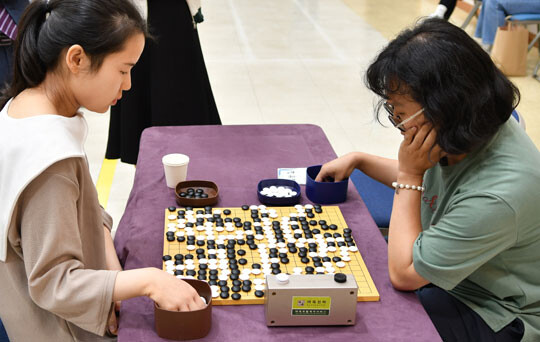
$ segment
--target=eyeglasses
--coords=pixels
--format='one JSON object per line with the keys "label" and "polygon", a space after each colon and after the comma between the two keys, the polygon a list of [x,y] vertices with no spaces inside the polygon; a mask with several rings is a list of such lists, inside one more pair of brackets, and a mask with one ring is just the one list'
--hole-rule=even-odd
{"label": "eyeglasses", "polygon": [[391,123],[398,129],[403,132],[405,132],[405,128],[403,127],[406,123],[410,121],[419,115],[424,111],[424,108],[422,108],[404,121],[398,122],[396,121],[397,119],[394,114],[394,106],[389,103],[384,101],[383,106],[388,113],[389,113],[388,117]]}

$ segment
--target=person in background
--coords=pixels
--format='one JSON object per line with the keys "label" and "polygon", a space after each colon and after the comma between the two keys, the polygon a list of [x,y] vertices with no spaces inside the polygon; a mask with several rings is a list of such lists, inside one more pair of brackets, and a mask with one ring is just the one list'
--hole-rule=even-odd
{"label": "person in background", "polygon": [[130,0],[33,0],[22,15],[15,47],[14,74],[9,87],[3,91],[0,103],[0,240],[0,316],[10,339],[14,341],[109,341],[117,331],[116,309],[120,301],[139,296],[147,296],[164,309],[188,311],[204,308],[205,304],[189,284],[157,268],[146,268],[123,271],[118,259],[110,232],[112,219],[99,204],[97,192],[91,178],[84,149],[87,125],[79,109],[83,107],[103,114],[131,85],[130,72],[143,51],[147,25]]}
{"label": "person in background", "polygon": [[494,64],[489,56],[466,32],[442,19],[427,19],[418,26],[403,31],[385,47],[368,69],[366,75],[367,86],[381,98],[377,109],[384,108],[389,120],[403,135],[397,161],[359,152],[351,153],[324,164],[316,180],[321,181],[329,177],[338,181],[346,179],[356,167],[369,176],[395,189],[394,199],[389,228],[388,251],[389,278],[394,288],[404,291],[416,291],[421,302],[444,341],[540,341],[540,222],[538,218],[538,204],[540,200],[540,153],[532,141],[511,115],[520,98],[519,91]]}
{"label": "person in background", "polygon": [[427,17],[432,18],[438,18],[448,20],[453,12],[456,6],[457,0],[441,0],[435,10],[432,14]]}
{"label": "person in background", "polygon": [[[175,0],[143,1],[138,0],[139,8],[147,9],[149,30],[155,39],[146,41],[145,48],[139,62],[132,71],[132,90],[128,93],[112,107],[106,155],[108,159],[120,159],[125,163],[136,164],[139,150],[139,145],[142,132],[145,128],[155,126],[200,125],[219,125],[221,121],[213,95],[202,52],[196,24],[202,20],[201,12],[193,4],[197,1]],[[193,12],[189,9],[192,4]]]}
{"label": "person in background", "polygon": [[28,4],[28,0],[0,0],[0,89],[4,88],[7,82],[9,82],[12,74],[13,48],[13,43],[17,34],[17,25],[24,10]]}
{"label": "person in background", "polygon": [[540,13],[540,0],[483,0],[474,36],[481,39],[483,46],[486,51],[490,51],[495,39],[497,28],[506,26],[505,18],[509,15],[524,13]]}

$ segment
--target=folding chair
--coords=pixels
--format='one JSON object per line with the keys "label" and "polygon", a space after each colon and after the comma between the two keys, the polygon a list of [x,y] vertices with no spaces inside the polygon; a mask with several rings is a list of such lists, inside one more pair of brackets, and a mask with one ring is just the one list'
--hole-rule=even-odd
{"label": "folding chair", "polygon": [[465,29],[468,25],[472,19],[476,14],[482,3],[482,1],[480,0],[474,0],[474,3],[473,8],[469,13],[467,17],[461,26],[461,29]]}

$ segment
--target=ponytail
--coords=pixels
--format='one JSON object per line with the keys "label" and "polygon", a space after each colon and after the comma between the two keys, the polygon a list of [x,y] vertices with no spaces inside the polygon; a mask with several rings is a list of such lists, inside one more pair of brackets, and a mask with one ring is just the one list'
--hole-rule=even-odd
{"label": "ponytail", "polygon": [[3,90],[0,99],[0,109],[4,106],[9,99],[16,96],[26,89],[36,87],[44,81],[47,73],[55,70],[59,62],[59,58],[64,49],[76,44],[81,45],[91,60],[93,70],[97,70],[101,65],[105,56],[121,50],[125,41],[135,33],[142,33],[148,37],[146,24],[139,13],[130,0],[34,0],[27,7],[20,20],[15,45],[13,77],[9,86]]}

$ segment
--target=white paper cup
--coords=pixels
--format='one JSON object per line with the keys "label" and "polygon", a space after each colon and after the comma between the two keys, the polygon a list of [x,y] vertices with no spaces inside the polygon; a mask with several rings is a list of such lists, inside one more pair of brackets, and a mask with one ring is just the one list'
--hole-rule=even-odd
{"label": "white paper cup", "polygon": [[167,186],[170,188],[175,188],[177,184],[186,180],[189,157],[183,154],[174,153],[163,156],[162,161],[164,168],[165,175]]}

